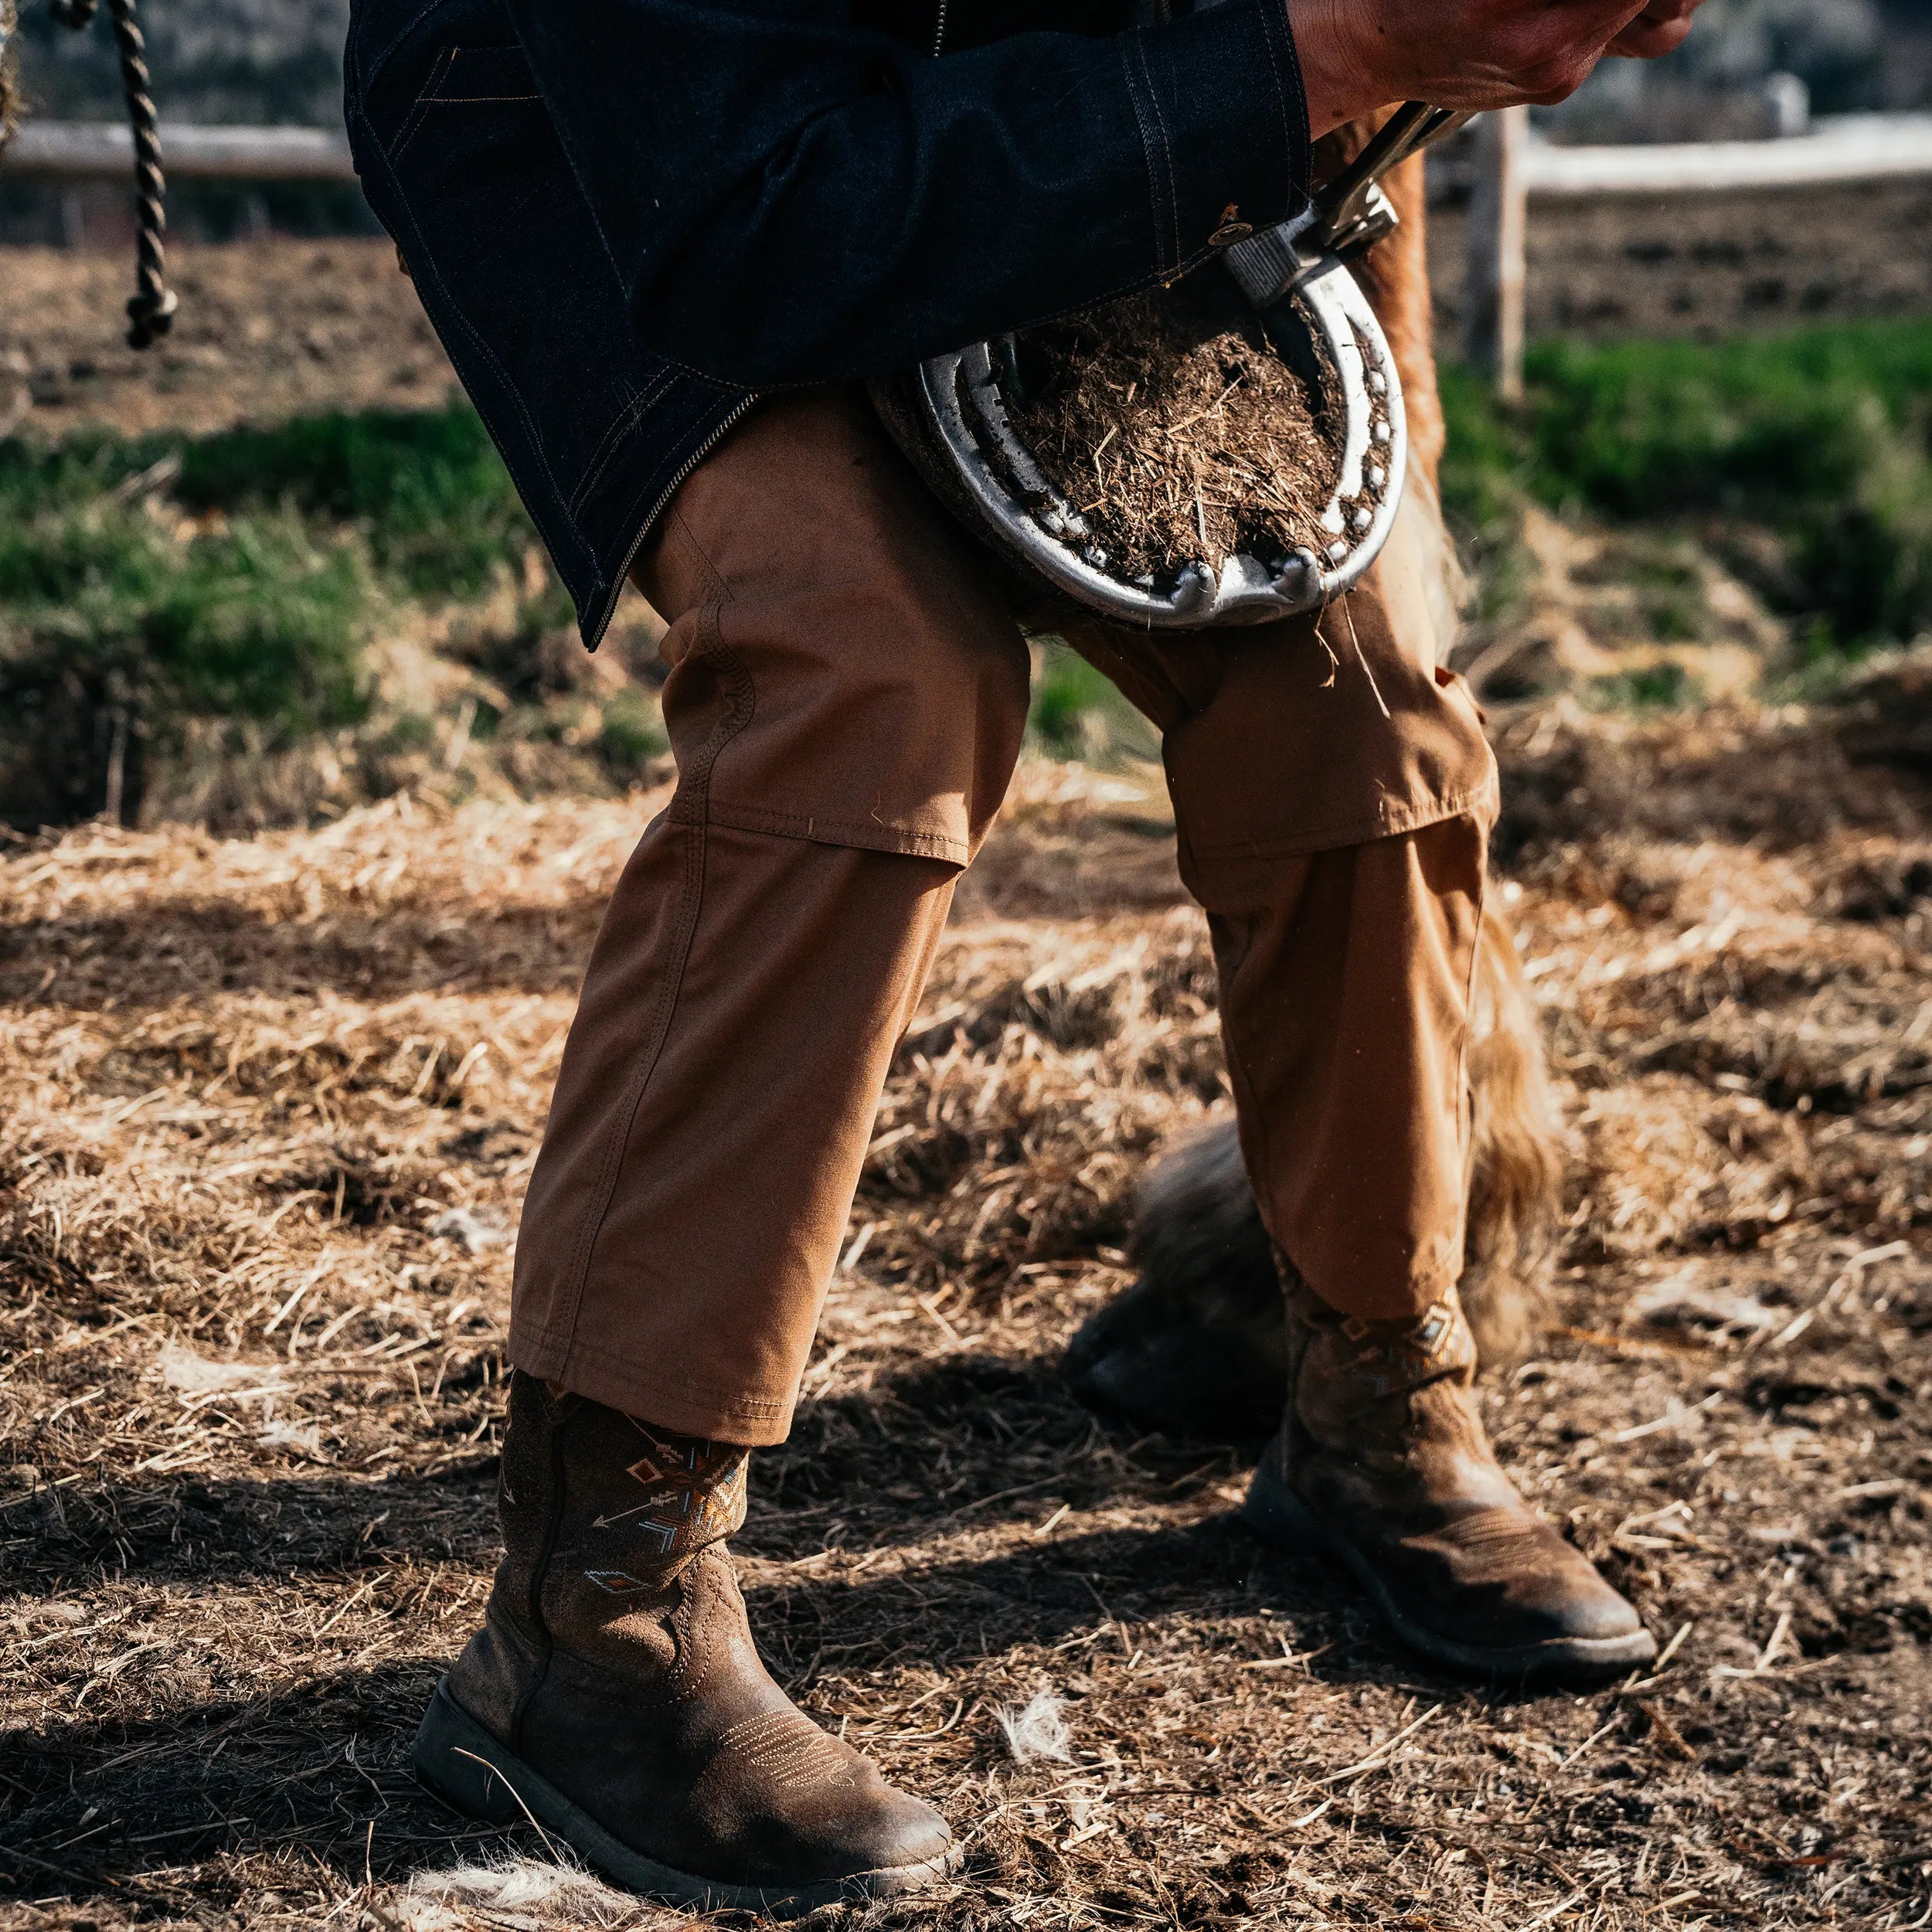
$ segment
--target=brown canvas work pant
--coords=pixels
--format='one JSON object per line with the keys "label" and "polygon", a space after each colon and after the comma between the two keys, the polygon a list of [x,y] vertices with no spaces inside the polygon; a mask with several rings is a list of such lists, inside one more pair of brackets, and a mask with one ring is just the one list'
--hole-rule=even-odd
{"label": "brown canvas work pant", "polygon": [[[823,392],[769,404],[740,427],[681,488],[637,575],[666,621],[665,714],[680,774],[672,804],[647,829],[616,887],[590,960],[519,1237],[510,1353],[523,1369],[668,1429],[756,1447],[782,1440],[843,1234],[889,1057],[920,996],[959,874],[983,840],[1016,761],[1028,706],[1029,652],[988,565],[921,488],[857,394]],[[1185,882],[1208,911],[1244,1151],[1269,1230],[1317,1291],[1335,1307],[1373,1318],[1417,1311],[1461,1269],[1464,1117],[1462,1059],[1495,771],[1467,687],[1439,668],[1430,592],[1440,532],[1426,501],[1412,501],[1366,583],[1322,620],[1161,638],[1095,623],[1071,638],[1162,728]]]}

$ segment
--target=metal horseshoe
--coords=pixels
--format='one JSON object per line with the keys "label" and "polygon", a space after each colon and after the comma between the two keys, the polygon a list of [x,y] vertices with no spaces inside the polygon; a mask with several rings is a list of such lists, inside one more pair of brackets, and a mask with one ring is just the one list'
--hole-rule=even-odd
{"label": "metal horseshoe", "polygon": [[1414,102],[1399,109],[1352,163],[1295,218],[1226,247],[1222,256],[1279,355],[1303,371],[1325,366],[1335,376],[1342,415],[1339,474],[1321,515],[1322,547],[1298,546],[1280,556],[1230,556],[1218,571],[1203,560],[1189,564],[1168,590],[1116,574],[1080,513],[1049,482],[1010,423],[1006,396],[1016,386],[1013,337],[997,338],[930,359],[898,382],[875,388],[882,416],[917,468],[969,526],[1012,560],[1082,604],[1136,627],[1172,630],[1261,622],[1316,611],[1355,585],[1385,543],[1400,504],[1407,460],[1406,426],[1399,376],[1384,332],[1346,262],[1394,230],[1398,218],[1377,184],[1390,168],[1466,121],[1468,115]]}

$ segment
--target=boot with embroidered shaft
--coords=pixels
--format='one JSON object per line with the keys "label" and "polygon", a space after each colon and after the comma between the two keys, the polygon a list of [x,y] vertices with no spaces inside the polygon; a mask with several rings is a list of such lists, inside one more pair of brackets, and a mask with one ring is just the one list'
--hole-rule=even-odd
{"label": "boot with embroidered shaft", "polygon": [[1284,1264],[1288,1313],[1288,1402],[1282,1427],[1264,1453],[1244,1505],[1246,1520],[1266,1539],[1283,1548],[1327,1550],[1353,1571],[1403,1641],[1438,1662],[1494,1678],[1584,1679],[1649,1662],[1655,1646],[1633,1608],[1556,1529],[1526,1504],[1496,1461],[1480,1420],[1474,1388],[1477,1349],[1454,1290],[1414,1318],[1368,1322],[1333,1311]]}
{"label": "boot with embroidered shaft", "polygon": [[437,1689],[415,1745],[417,1771],[434,1790],[468,1814],[505,1825],[527,1816],[620,1885],[675,1903],[791,1914],[833,1902],[903,1893],[944,1877],[957,1861],[951,1832],[937,1811],[887,1785],[872,1763],[798,1711],[765,1670],[757,1652],[725,1541],[745,1519],[748,1451],[670,1434],[518,1372],[512,1378],[498,1498],[505,1547],[481,1629]]}

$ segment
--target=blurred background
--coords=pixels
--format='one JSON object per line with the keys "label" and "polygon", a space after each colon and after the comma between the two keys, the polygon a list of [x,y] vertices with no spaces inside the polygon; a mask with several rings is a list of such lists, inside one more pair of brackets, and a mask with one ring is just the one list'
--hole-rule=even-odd
{"label": "blurred background", "polygon": [[[634,604],[596,661],[576,650],[563,596],[352,179],[205,179],[177,165],[169,214],[183,311],[175,334],[144,359],[117,338],[132,215],[118,163],[65,173],[34,162],[34,141],[122,114],[109,35],[65,32],[34,3],[19,29],[27,129],[0,175],[0,495],[12,520],[0,546],[1,818],[15,825],[185,815],[225,828],[290,822],[411,784],[625,787],[657,770],[653,616]],[[1498,393],[1492,155],[1473,128],[1431,156],[1431,258],[1452,434],[1445,498],[1472,580],[1461,662],[1495,707],[1568,696],[1609,708],[1814,695],[1915,644],[1932,624],[1932,6],[1925,0],[1709,0],[1685,47],[1657,63],[1608,62],[1571,102],[1533,117],[1517,162],[1519,332]],[[163,117],[176,127],[304,128],[336,141],[343,0],[167,0],[145,22]],[[1041,644],[1038,743],[1102,761],[1150,752],[1149,737],[1102,682],[1047,641]],[[1665,168],[1658,187],[1625,177],[1642,164]],[[1750,165],[1713,169],[1710,143]]]}

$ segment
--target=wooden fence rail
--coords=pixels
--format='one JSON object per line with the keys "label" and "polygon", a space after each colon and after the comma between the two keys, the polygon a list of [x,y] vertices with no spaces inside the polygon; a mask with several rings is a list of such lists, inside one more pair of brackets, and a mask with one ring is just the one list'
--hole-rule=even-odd
{"label": "wooden fence rail", "polygon": [[[317,128],[197,125],[163,121],[160,131],[167,171],[171,178],[274,182],[354,182],[356,179],[346,139],[338,133]],[[19,131],[0,165],[0,178],[72,182],[96,180],[125,181],[130,178],[133,156],[128,129],[119,124],[29,121]]]}
{"label": "wooden fence rail", "polygon": [[1932,114],[1850,114],[1820,118],[1807,133],[1781,138],[1703,143],[1560,147],[1534,138],[1526,142],[1522,163],[1523,187],[1529,195],[1550,197],[1655,194],[1798,186],[1932,173]]}

